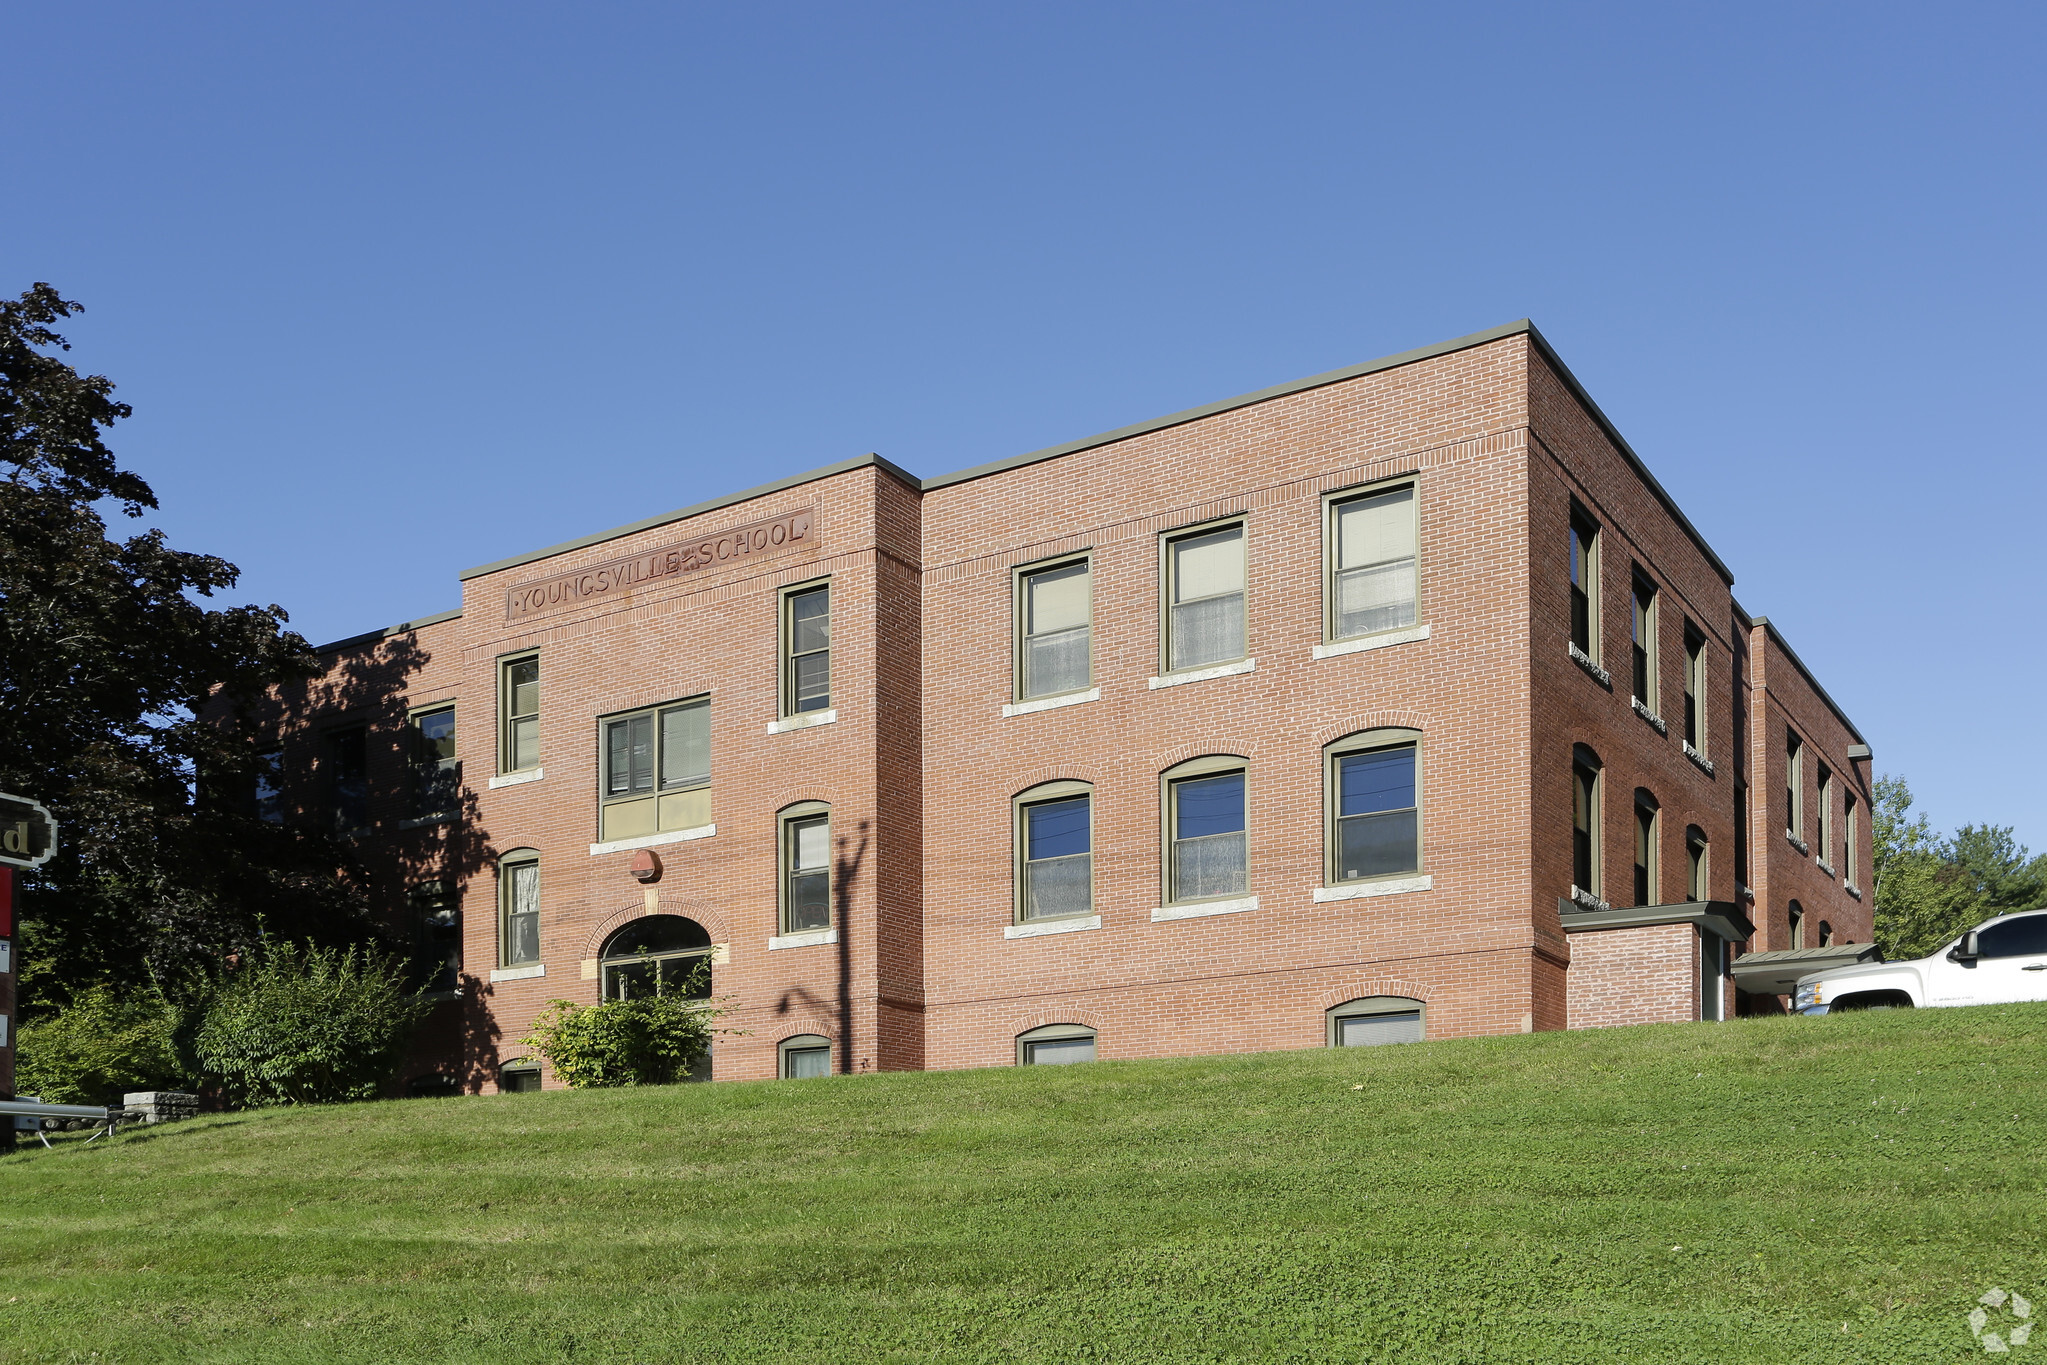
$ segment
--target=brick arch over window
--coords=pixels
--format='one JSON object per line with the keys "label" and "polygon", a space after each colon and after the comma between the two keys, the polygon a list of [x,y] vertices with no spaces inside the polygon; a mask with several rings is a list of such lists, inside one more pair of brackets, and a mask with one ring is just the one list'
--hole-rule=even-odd
{"label": "brick arch over window", "polygon": [[1099,1033],[1103,1030],[1098,1015],[1091,1011],[1050,1009],[1023,1016],[1009,1029],[1012,1038],[1040,1027],[1058,1024],[1079,1025],[1094,1029]]}
{"label": "brick arch over window", "polygon": [[[1417,982],[1394,977],[1368,977],[1357,979],[1349,984],[1326,991],[1320,997],[1318,1011],[1323,1012],[1353,1000],[1377,996],[1389,996],[1413,999],[1426,1004],[1431,1003],[1431,990]],[[1319,1028],[1321,1021],[1319,1015],[1314,1021]]]}
{"label": "brick arch over window", "polygon": [[1190,759],[1205,757],[1237,757],[1249,762],[1259,761],[1261,746],[1234,741],[1224,743],[1189,743],[1156,753],[1151,760],[1155,771],[1162,772]]}
{"label": "brick arch over window", "polygon": [[1324,727],[1317,732],[1314,744],[1320,748],[1355,733],[1376,729],[1393,728],[1408,729],[1425,732],[1430,728],[1430,719],[1423,713],[1409,711],[1383,710],[1358,714]]}
{"label": "brick arch over window", "polygon": [[1010,799],[1048,783],[1066,781],[1085,783],[1092,787],[1101,786],[1099,775],[1068,765],[1046,767],[1034,770],[1021,779],[1013,782],[1009,796]]}
{"label": "brick arch over window", "polygon": [[755,1029],[756,1036],[767,1037],[777,1046],[791,1038],[809,1035],[825,1037],[836,1048],[840,1043],[840,1030],[836,1023],[814,1014],[793,1014],[786,1016],[776,1016],[771,1023]]}
{"label": "brick arch over window", "polygon": [[732,942],[724,916],[717,906],[711,902],[662,896],[651,910],[641,900],[616,909],[597,924],[588,938],[581,956],[585,960],[597,957],[604,943],[617,929],[634,920],[651,915],[675,915],[693,920],[702,925],[714,944],[724,944]]}

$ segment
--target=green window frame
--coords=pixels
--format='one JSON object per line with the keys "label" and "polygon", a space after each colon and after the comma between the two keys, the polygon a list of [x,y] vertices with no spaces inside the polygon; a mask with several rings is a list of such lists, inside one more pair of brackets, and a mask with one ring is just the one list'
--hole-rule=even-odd
{"label": "green window frame", "polygon": [[499,939],[499,966],[506,969],[534,965],[543,961],[541,946],[541,879],[540,858],[537,850],[523,849],[506,853],[498,861]]}
{"label": "green window frame", "polygon": [[830,1040],[821,1035],[807,1034],[783,1039],[778,1045],[778,1076],[783,1079],[801,1079],[829,1077],[833,1070],[833,1050]]}
{"label": "green window frame", "polygon": [[1417,730],[1387,727],[1360,732],[1336,741],[1324,749],[1324,885],[1334,886],[1421,875],[1425,867],[1423,734]]}
{"label": "green window frame", "polygon": [[1408,997],[1374,996],[1355,999],[1333,1007],[1325,1012],[1325,1044],[1331,1047],[1375,1046],[1424,1041],[1426,1037],[1427,1008],[1424,1002]]}
{"label": "green window frame", "polygon": [[1707,643],[1703,634],[1687,621],[1684,633],[1685,650],[1683,740],[1701,757],[1707,757],[1706,697]]}
{"label": "green window frame", "polygon": [[1603,860],[1601,829],[1603,794],[1603,766],[1596,754],[1582,744],[1574,746],[1572,770],[1573,887],[1602,900]]}
{"label": "green window frame", "polygon": [[1687,899],[1695,904],[1710,901],[1710,844],[1704,832],[1696,825],[1687,827],[1686,836]]}
{"label": "green window frame", "polygon": [[1803,781],[1803,744],[1795,733],[1786,729],[1786,793],[1787,799],[1786,832],[1791,839],[1803,843],[1804,820]]}
{"label": "green window frame", "polygon": [[599,841],[608,842],[705,827],[712,822],[712,731],[710,698],[708,694],[598,718]]}
{"label": "green window frame", "polygon": [[1038,785],[1013,798],[1014,895],[1013,918],[1019,924],[1084,917],[1096,914],[1093,896],[1093,860],[1094,792],[1091,784],[1079,781],[1060,781]]}
{"label": "green window frame", "polygon": [[781,589],[779,605],[782,679],[781,692],[782,718],[791,718],[832,709],[831,652],[831,581],[822,579]]}
{"label": "green window frame", "polygon": [[1660,904],[1660,843],[1661,829],[1659,804],[1653,794],[1646,789],[1638,788],[1635,793],[1634,808],[1635,841],[1634,866],[1634,904],[1639,907],[1648,907]]}
{"label": "green window frame", "polygon": [[1016,1036],[1017,1064],[1021,1066],[1075,1064],[1098,1060],[1098,1031],[1092,1027],[1075,1024],[1051,1024],[1032,1029]]}
{"label": "green window frame", "polygon": [[1419,532],[1418,481],[1411,476],[1329,495],[1325,500],[1324,642],[1333,643],[1413,627],[1422,620]]}
{"label": "green window frame", "polygon": [[1161,538],[1161,674],[1183,672],[1238,662],[1248,657],[1248,525],[1241,517],[1191,528],[1181,528]]}
{"label": "green window frame", "polygon": [[1852,887],[1856,885],[1856,862],[1859,810],[1856,796],[1852,792],[1844,794],[1844,838],[1842,848],[1842,871],[1844,883]]}
{"label": "green window frame", "polygon": [[1816,783],[1815,796],[1818,858],[1822,861],[1830,861],[1830,855],[1833,851],[1834,823],[1832,816],[1833,774],[1826,762],[1820,761],[1816,763]]}
{"label": "green window frame", "polygon": [[408,716],[409,763],[414,817],[423,818],[456,814],[460,804],[461,765],[457,754],[454,703],[441,703],[414,709]]}
{"label": "green window frame", "polygon": [[803,802],[788,808],[778,814],[780,931],[787,934],[827,931],[835,927],[829,805],[821,802]]}
{"label": "green window frame", "polygon": [[500,658],[498,670],[500,730],[499,741],[499,770],[502,775],[540,770],[540,709],[541,659],[537,651]]}
{"label": "green window frame", "polygon": [[1020,701],[1057,696],[1085,690],[1092,686],[1092,559],[1086,555],[1020,567],[1013,574],[1015,637],[1013,700]]}
{"label": "green window frame", "polygon": [[1162,903],[1169,905],[1245,897],[1250,894],[1249,800],[1248,761],[1240,755],[1212,755],[1188,760],[1161,773],[1163,832],[1162,869]]}
{"label": "green window frame", "polygon": [[1574,504],[1569,521],[1569,562],[1568,583],[1570,591],[1571,641],[1594,665],[1602,662],[1600,571],[1600,524]]}
{"label": "green window frame", "polygon": [[1631,639],[1632,695],[1650,714],[1660,716],[1660,661],[1658,647],[1659,591],[1652,581],[1637,573],[1633,580],[1631,599]]}

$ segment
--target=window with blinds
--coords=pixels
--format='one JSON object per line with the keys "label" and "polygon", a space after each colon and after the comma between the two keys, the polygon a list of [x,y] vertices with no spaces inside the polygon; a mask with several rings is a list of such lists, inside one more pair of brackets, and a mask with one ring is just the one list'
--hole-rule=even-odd
{"label": "window with blinds", "polygon": [[501,723],[499,770],[504,773],[524,772],[540,767],[539,721],[540,662],[537,655],[501,660],[499,698]]}
{"label": "window with blinds", "polygon": [[711,823],[711,743],[709,698],[703,697],[600,720],[602,755],[600,838],[606,842],[677,830],[699,828]]}
{"label": "window with blinds", "polygon": [[1089,561],[1083,560],[1020,573],[1018,581],[1019,653],[1018,698],[1026,700],[1082,690],[1091,684],[1091,577]]}
{"label": "window with blinds", "polygon": [[540,963],[540,874],[538,856],[529,854],[524,856],[507,855],[499,864],[500,920],[500,966],[506,968]]}
{"label": "window with blinds", "polygon": [[1174,539],[1167,543],[1168,610],[1166,622],[1166,662],[1168,671],[1188,670],[1241,659],[1247,656],[1245,594],[1246,573],[1244,527],[1240,524]]}
{"label": "window with blinds", "polygon": [[1332,503],[1328,636],[1333,642],[1411,626],[1418,622],[1417,535],[1415,489],[1410,485]]}

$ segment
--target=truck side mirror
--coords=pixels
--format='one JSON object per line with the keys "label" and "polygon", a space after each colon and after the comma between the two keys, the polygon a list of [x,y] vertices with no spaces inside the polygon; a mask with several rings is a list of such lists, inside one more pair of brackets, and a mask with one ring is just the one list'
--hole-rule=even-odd
{"label": "truck side mirror", "polygon": [[1980,956],[1978,931],[1972,930],[1965,933],[1960,941],[1949,955],[1950,959],[1963,965],[1973,967]]}

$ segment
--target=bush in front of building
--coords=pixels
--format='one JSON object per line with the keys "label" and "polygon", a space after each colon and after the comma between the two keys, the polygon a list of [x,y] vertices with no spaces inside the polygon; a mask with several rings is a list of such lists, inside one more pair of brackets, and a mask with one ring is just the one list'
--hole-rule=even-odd
{"label": "bush in front of building", "polygon": [[180,1058],[175,1039],[181,1013],[155,990],[120,994],[104,984],[88,988],[54,1014],[22,1022],[17,1040],[16,1092],[52,1103],[88,1105],[119,1102],[125,1092],[182,1089],[190,1071]]}
{"label": "bush in front of building", "polygon": [[567,1000],[553,999],[524,1042],[545,1057],[555,1074],[573,1088],[588,1088],[670,1084],[687,1078],[692,1064],[707,1054],[721,1009],[714,1003],[673,993],[637,999],[608,1001],[594,1006],[579,1006]]}
{"label": "bush in front of building", "polygon": [[429,1009],[401,960],[358,945],[342,949],[299,946],[290,942],[266,944],[234,968],[207,1006],[193,1048],[207,1076],[230,1104],[245,1106],[342,1102],[375,1098],[397,1068],[414,1028]]}

